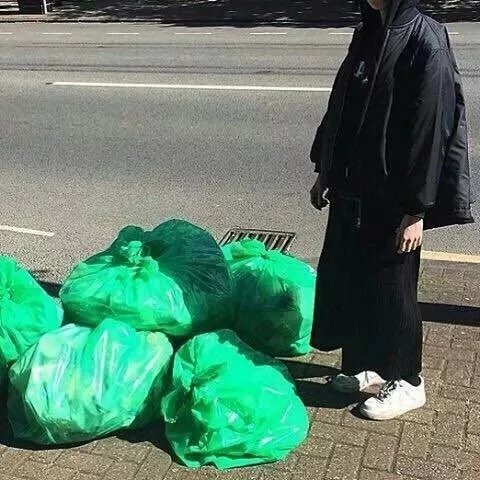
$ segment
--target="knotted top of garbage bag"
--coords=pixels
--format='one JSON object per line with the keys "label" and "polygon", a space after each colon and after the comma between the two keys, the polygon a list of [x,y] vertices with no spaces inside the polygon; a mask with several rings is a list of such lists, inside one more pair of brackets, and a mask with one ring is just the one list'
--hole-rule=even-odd
{"label": "knotted top of garbage bag", "polygon": [[[223,249],[224,254],[232,269],[235,277],[242,276],[250,276],[250,271],[257,282],[258,280],[265,281],[265,275],[279,279],[287,279],[289,284],[299,286],[309,287],[314,284],[316,276],[315,270],[308,264],[290,255],[282,253],[280,250],[267,250],[266,246],[260,241],[247,238],[227,245]],[[259,270],[263,276],[258,275]]]}
{"label": "knotted top of garbage bag", "polygon": [[267,249],[264,243],[258,240],[248,238],[241,241],[235,243],[231,245],[231,249],[230,251],[233,259],[237,260],[258,257],[265,259],[272,259],[282,253],[277,250],[267,250]]}
{"label": "knotted top of garbage bag", "polygon": [[[137,266],[145,269],[152,273],[158,272],[159,268],[158,262],[153,259],[150,255],[150,249],[141,239],[131,240],[128,236],[125,238],[120,237],[116,246],[118,255],[121,259],[126,259],[131,266]],[[139,239],[145,234],[140,228],[139,230],[131,233],[137,233]]]}

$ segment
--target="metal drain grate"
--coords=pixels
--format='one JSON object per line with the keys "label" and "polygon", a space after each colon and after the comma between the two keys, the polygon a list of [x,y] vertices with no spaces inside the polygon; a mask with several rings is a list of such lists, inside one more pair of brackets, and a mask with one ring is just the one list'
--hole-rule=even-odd
{"label": "metal drain grate", "polygon": [[221,246],[247,238],[255,239],[263,242],[268,250],[279,250],[282,252],[288,252],[296,236],[296,234],[292,232],[285,232],[264,230],[237,228],[231,228],[222,239],[220,243]]}

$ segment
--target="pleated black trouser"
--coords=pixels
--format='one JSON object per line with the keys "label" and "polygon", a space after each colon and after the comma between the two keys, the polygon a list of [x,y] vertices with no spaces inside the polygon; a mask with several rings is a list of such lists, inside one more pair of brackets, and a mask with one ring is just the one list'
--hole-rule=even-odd
{"label": "pleated black trouser", "polygon": [[397,254],[395,246],[396,230],[401,222],[402,214],[365,204],[354,198],[341,197],[332,201],[323,251],[319,262],[312,346],[327,352],[342,347],[342,372],[351,376],[365,370],[375,371],[386,380],[414,377],[422,371],[422,321],[417,299],[417,293],[420,258],[420,249],[408,254]]}

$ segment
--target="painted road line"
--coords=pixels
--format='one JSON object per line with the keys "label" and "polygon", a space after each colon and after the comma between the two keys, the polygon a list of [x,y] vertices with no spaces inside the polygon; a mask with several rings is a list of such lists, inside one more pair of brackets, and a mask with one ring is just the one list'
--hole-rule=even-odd
{"label": "painted road line", "polygon": [[287,32],[249,32],[250,35],[287,35]]}
{"label": "painted road line", "polygon": [[12,35],[12,32],[0,32],[0,35]]}
{"label": "painted road line", "polygon": [[17,227],[5,225],[0,225],[0,231],[5,231],[23,234],[33,235],[37,236],[52,237],[55,235],[54,233],[45,231]]}
{"label": "painted road line", "polygon": [[448,32],[450,36],[451,35],[460,35],[460,33],[458,32]]}
{"label": "painted road line", "polygon": [[441,261],[448,262],[463,263],[480,264],[480,255],[473,255],[453,253],[444,252],[428,251],[422,251],[421,255],[423,260]]}
{"label": "painted road line", "polygon": [[119,88],[148,88],[174,90],[213,90],[236,91],[267,91],[290,92],[331,92],[331,87],[294,87],[243,85],[202,85],[180,84],[159,84],[137,83],[111,83],[89,82],[63,82],[52,82],[48,85],[58,86],[75,87]]}
{"label": "painted road line", "polygon": [[72,35],[72,33],[70,32],[41,32],[42,35]]}
{"label": "painted road line", "polygon": [[139,35],[139,32],[108,32],[105,34],[110,35]]}

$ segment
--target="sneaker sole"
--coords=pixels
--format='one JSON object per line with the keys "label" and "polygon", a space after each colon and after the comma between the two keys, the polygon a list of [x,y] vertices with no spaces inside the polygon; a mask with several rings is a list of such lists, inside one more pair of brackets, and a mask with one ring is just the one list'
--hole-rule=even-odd
{"label": "sneaker sole", "polygon": [[394,415],[380,414],[372,415],[368,410],[362,409],[363,405],[359,407],[359,412],[367,419],[377,421],[386,421],[398,418],[410,412],[424,407],[426,403],[426,399],[421,405],[412,407],[406,410],[401,413]]}

